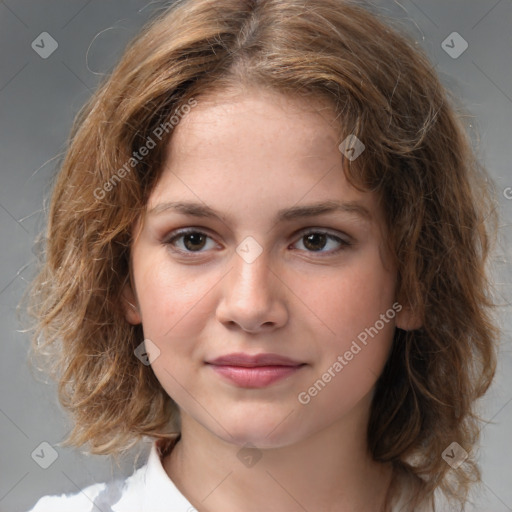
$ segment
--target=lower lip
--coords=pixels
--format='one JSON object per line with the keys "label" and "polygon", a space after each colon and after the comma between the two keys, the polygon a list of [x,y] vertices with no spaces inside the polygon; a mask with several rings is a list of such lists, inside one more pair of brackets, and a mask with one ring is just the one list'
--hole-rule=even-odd
{"label": "lower lip", "polygon": [[239,387],[250,388],[260,388],[265,387],[277,381],[292,375],[300,369],[304,365],[296,366],[270,366],[248,367],[221,365],[211,365],[213,370]]}

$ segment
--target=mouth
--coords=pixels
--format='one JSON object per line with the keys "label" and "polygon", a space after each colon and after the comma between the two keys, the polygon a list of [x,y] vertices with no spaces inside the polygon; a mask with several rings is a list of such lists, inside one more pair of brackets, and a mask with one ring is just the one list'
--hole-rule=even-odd
{"label": "mouth", "polygon": [[213,370],[217,374],[229,382],[239,387],[248,388],[262,388],[285,378],[293,375],[307,364],[299,362],[287,357],[276,354],[264,354],[250,355],[241,353],[237,353],[219,357],[211,361],[206,362]]}
{"label": "mouth", "polygon": [[209,364],[218,365],[225,365],[247,367],[278,366],[299,366],[304,363],[282,355],[270,353],[251,354],[239,353],[231,353],[206,362]]}

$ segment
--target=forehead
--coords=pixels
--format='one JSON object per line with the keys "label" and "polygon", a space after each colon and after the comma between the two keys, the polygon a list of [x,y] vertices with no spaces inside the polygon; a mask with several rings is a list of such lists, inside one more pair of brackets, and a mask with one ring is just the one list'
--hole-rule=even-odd
{"label": "forehead", "polygon": [[191,200],[208,205],[218,210],[235,210],[243,205],[247,213],[254,206],[273,214],[291,206],[316,202],[343,200],[347,202],[359,202],[369,211],[376,209],[375,200],[372,194],[360,192],[348,184],[343,171],[343,159],[338,147],[341,128],[331,104],[325,99],[291,97],[263,89],[252,88],[231,90],[198,97],[196,106],[182,118],[172,134],[167,149],[167,157],[161,177],[149,201],[149,210],[160,202]]}
{"label": "forehead", "polygon": [[247,154],[253,157],[258,150],[261,156],[268,156],[264,150],[271,148],[278,151],[273,155],[277,160],[285,151],[289,158],[313,158],[333,156],[339,158],[339,152],[333,152],[337,145],[339,127],[331,105],[325,100],[318,98],[308,99],[288,96],[261,88],[245,88],[239,87],[197,97],[197,105],[181,121],[173,134],[168,149],[174,158],[200,156],[204,158],[211,154],[217,157],[221,152],[224,159],[240,158]]}

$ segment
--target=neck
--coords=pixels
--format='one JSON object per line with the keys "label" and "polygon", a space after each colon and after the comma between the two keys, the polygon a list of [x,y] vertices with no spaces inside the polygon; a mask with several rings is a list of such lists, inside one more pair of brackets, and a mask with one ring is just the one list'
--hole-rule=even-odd
{"label": "neck", "polygon": [[241,450],[242,446],[228,442],[214,435],[182,411],[181,416],[181,438],[172,452],[164,461],[164,468],[177,487],[193,506],[202,512],[239,512],[260,512],[264,510],[286,512],[375,512],[383,509],[392,474],[391,466],[373,461],[367,449],[366,438],[366,422],[361,420],[342,425],[335,423],[299,442],[274,448]]}

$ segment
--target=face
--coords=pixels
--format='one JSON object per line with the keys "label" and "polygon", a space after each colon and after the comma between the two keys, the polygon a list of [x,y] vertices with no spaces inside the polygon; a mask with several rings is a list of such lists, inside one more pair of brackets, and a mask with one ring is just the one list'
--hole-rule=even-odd
{"label": "face", "polygon": [[[178,124],[169,143],[165,168],[149,199],[145,216],[135,228],[136,235],[132,248],[133,289],[127,291],[138,308],[127,313],[130,323],[142,323],[150,358],[157,355],[151,366],[164,389],[186,415],[216,436],[230,443],[270,447],[287,446],[327,427],[369,410],[373,387],[387,359],[395,326],[408,322],[395,301],[396,273],[384,248],[385,230],[375,196],[355,190],[345,179],[334,115],[324,102],[306,102],[255,89],[197,98],[198,103]],[[215,359],[234,354],[238,356],[220,362]],[[252,358],[266,353],[268,358]]]}

